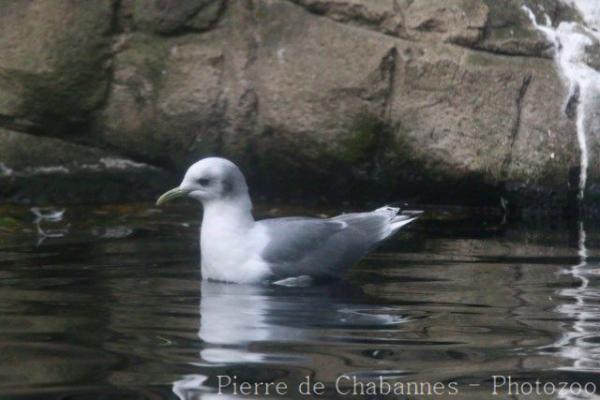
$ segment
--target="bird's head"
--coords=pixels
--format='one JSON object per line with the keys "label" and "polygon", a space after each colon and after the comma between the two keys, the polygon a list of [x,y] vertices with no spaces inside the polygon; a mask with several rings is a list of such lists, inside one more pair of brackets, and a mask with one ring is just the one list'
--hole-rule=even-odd
{"label": "bird's head", "polygon": [[211,157],[200,160],[188,168],[182,181],[179,186],[165,193],[158,198],[156,205],[161,205],[173,199],[180,197],[189,197],[205,204],[209,202],[221,200],[246,198],[248,194],[248,189],[244,176],[236,165],[227,159],[215,157]]}

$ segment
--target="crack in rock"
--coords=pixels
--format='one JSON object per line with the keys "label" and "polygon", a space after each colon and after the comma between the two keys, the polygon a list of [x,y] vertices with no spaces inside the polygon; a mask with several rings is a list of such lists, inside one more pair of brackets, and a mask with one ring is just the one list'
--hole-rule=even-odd
{"label": "crack in rock", "polygon": [[510,132],[510,142],[506,158],[503,164],[504,176],[508,177],[510,166],[512,162],[514,148],[520,132],[523,108],[523,101],[532,79],[532,75],[530,74],[523,78],[522,82],[515,101],[516,111],[514,122]]}

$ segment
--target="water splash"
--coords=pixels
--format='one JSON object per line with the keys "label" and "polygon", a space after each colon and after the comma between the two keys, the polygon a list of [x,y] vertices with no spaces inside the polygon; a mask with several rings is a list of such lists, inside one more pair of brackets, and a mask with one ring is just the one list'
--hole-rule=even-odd
{"label": "water splash", "polygon": [[583,199],[588,177],[589,161],[589,147],[587,129],[589,121],[589,112],[595,99],[600,93],[600,73],[586,63],[588,56],[587,49],[600,41],[600,11],[596,0],[563,0],[563,2],[577,9],[583,17],[585,24],[573,22],[561,22],[557,27],[553,27],[550,17],[546,14],[544,24],[539,24],[535,15],[527,6],[521,7],[528,15],[535,28],[542,33],[553,45],[555,58],[560,74],[568,89],[564,108],[565,112],[569,112],[569,105],[576,103],[576,122],[577,138],[581,154],[580,159],[579,200]]}

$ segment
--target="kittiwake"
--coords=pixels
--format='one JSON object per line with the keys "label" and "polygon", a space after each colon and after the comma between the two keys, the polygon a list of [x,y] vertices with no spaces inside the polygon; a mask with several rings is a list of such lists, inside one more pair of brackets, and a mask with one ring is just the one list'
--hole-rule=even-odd
{"label": "kittiwake", "polygon": [[368,212],[342,214],[332,218],[289,217],[268,219],[256,221],[252,214],[252,204],[244,175],[234,163],[223,158],[209,157],[196,162],[187,171],[180,185],[160,196],[155,204],[160,205],[175,198],[186,196],[201,202],[204,210],[200,231],[201,270],[203,279],[239,283],[256,283],[268,281],[284,281],[299,277],[322,278],[337,278],[380,243],[417,218],[420,211],[401,212],[399,208],[387,206]]}

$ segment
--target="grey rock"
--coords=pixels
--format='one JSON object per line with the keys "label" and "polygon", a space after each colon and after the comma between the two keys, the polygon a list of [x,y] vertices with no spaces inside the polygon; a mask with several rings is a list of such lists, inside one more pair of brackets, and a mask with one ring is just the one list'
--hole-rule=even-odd
{"label": "grey rock", "polygon": [[145,164],[126,159],[107,151],[75,144],[58,139],[41,137],[0,129],[0,202],[35,204],[95,203],[104,202],[138,201],[154,196],[162,191],[167,183],[175,183],[176,177],[167,171]]}
{"label": "grey rock", "polygon": [[[257,193],[346,198],[415,197],[422,201],[498,204],[501,196],[527,206],[552,193],[552,205],[567,205],[570,176],[580,163],[573,115],[565,109],[565,88],[552,59],[551,45],[533,27],[520,6],[528,5],[540,19],[547,12],[554,21],[582,20],[578,14],[558,0],[357,0],[149,1],[125,0],[83,6],[79,3],[3,2],[2,31],[9,39],[0,46],[0,126],[41,136],[51,136],[92,146],[177,173],[202,156],[220,154],[241,163]],[[598,181],[600,171],[591,169],[591,185]],[[24,30],[32,30],[42,41],[29,39]],[[589,66],[598,67],[591,47]]]}
{"label": "grey rock", "polygon": [[212,24],[216,22],[222,9],[223,9],[225,0],[188,0],[184,1],[176,0],[130,0],[125,5],[130,11],[135,28],[163,34],[170,34],[186,30],[203,30],[209,28]]}
{"label": "grey rock", "polygon": [[90,113],[100,106],[108,88],[108,73],[110,65],[110,43],[112,6],[110,1],[81,2],[73,0],[63,0],[36,1],[26,0],[17,2],[0,2],[0,9],[0,115],[5,126],[12,125],[16,129],[35,130],[41,134],[68,136],[70,130],[82,127],[89,123]]}

